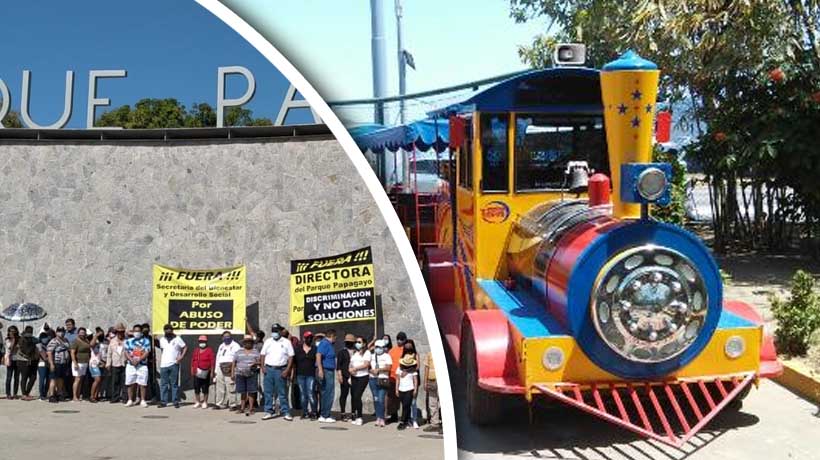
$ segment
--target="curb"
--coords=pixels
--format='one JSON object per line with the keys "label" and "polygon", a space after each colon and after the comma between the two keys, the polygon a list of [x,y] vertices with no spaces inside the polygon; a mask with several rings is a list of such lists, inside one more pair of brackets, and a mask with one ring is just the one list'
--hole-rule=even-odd
{"label": "curb", "polygon": [[817,404],[820,404],[820,375],[810,370],[803,365],[793,361],[782,361],[783,365],[783,373],[779,376],[773,379],[776,382],[804,398]]}

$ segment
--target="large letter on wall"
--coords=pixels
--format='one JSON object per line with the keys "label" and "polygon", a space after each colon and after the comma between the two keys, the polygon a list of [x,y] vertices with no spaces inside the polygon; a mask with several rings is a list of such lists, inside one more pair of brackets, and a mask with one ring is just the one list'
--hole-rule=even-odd
{"label": "large letter on wall", "polygon": [[[247,68],[240,66],[231,66],[227,67],[218,67],[217,112],[217,127],[224,127],[224,107],[240,106],[248,102],[253,96],[255,92],[255,80],[253,75]],[[240,74],[245,77],[248,83],[248,88],[244,95],[236,99],[225,99],[226,74]]]}
{"label": "large letter on wall", "polygon": [[71,115],[73,106],[73,85],[74,75],[73,71],[66,71],[64,110],[61,116],[55,123],[45,126],[37,125],[31,118],[30,113],[29,100],[31,73],[29,70],[23,70],[21,110],[21,115],[23,122],[27,127],[35,129],[62,129],[67,123]]}
{"label": "large letter on wall", "polygon": [[[95,114],[95,108],[98,106],[108,106],[112,103],[109,98],[97,98],[97,78],[123,78],[127,76],[127,70],[120,70],[90,70],[89,75],[88,100],[87,107],[87,121],[86,126],[89,130],[94,128]],[[121,129],[121,127],[109,127],[103,129]]]}
{"label": "large letter on wall", "polygon": [[2,123],[2,121],[8,113],[10,109],[11,101],[10,97],[10,93],[6,84],[1,78],[0,81],[0,97],[2,97],[2,102],[0,102],[0,129],[5,128],[5,127]]}
{"label": "large letter on wall", "polygon": [[274,125],[279,126],[284,125],[287,115],[291,109],[307,108],[311,109],[311,112],[316,123],[321,123],[321,119],[311,107],[309,103],[305,100],[295,100],[296,92],[296,88],[291,84],[289,87],[280,109]]}

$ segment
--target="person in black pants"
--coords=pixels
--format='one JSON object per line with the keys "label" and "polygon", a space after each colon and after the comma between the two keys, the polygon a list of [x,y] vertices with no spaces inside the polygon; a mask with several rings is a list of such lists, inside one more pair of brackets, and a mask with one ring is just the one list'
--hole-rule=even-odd
{"label": "person in black pants", "polygon": [[7,369],[5,381],[5,391],[7,399],[16,399],[19,386],[19,380],[20,378],[19,369],[16,364],[20,337],[18,328],[12,325],[7,328],[7,336],[5,340],[5,354],[4,358]]}
{"label": "person in black pants", "polygon": [[38,359],[36,347],[36,342],[33,336],[33,330],[32,326],[26,326],[20,338],[18,348],[18,359],[16,363],[21,379],[20,384],[20,388],[22,395],[22,399],[27,401],[33,399],[30,395],[36,380]]}
{"label": "person in black pants", "polygon": [[404,430],[411,422],[411,413],[414,399],[417,395],[419,385],[418,370],[418,361],[414,352],[404,355],[399,362],[399,367],[396,372],[396,389],[395,394],[402,406],[402,412],[398,430]]}
{"label": "person in black pants", "polygon": [[371,355],[367,348],[366,343],[363,337],[360,336],[356,338],[354,345],[354,350],[350,356],[349,369],[351,389],[352,425],[363,425],[363,411],[362,396],[369,383],[369,379],[371,363]]}
{"label": "person in black pants", "polygon": [[348,421],[352,418],[346,412],[347,399],[350,392],[351,383],[349,367],[351,354],[353,353],[356,340],[353,334],[347,333],[344,339],[344,348],[337,353],[337,379],[340,385],[340,395],[339,400],[341,417],[343,421]]}
{"label": "person in black pants", "polygon": [[114,337],[109,340],[106,356],[106,365],[109,376],[109,397],[111,403],[125,402],[124,390],[125,372],[127,359],[125,353],[124,346],[126,329],[124,323],[118,323],[114,329]]}

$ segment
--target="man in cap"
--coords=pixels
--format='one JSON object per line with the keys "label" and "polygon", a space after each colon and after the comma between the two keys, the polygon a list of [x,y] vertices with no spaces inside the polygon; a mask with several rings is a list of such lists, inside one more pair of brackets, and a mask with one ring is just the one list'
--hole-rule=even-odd
{"label": "man in cap", "polygon": [[293,362],[294,350],[290,340],[281,335],[283,328],[277,323],[272,326],[271,335],[265,342],[262,348],[261,355],[265,402],[264,409],[266,413],[262,420],[268,420],[274,417],[274,392],[278,398],[281,411],[286,421],[294,420],[291,415],[287,397],[287,387],[286,383],[290,376]]}
{"label": "man in cap", "polygon": [[334,398],[336,377],[335,373],[336,369],[336,356],[334,344],[336,337],[336,333],[334,329],[329,329],[325,335],[325,339],[320,342],[317,347],[316,361],[317,365],[317,374],[321,391],[321,401],[319,423],[335,423],[335,419],[331,418],[331,410]]}
{"label": "man in cap", "polygon": [[187,347],[183,340],[175,334],[173,328],[169,323],[163,326],[164,336],[159,339],[158,344],[161,351],[160,360],[160,388],[161,400],[160,407],[166,407],[169,402],[172,402],[175,408],[180,408],[179,385],[179,374],[180,364],[184,357],[187,351]]}

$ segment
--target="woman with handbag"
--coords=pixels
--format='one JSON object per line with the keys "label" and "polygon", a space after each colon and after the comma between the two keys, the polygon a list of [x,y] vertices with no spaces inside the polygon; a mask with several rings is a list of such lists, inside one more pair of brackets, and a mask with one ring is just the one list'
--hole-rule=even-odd
{"label": "woman with handbag", "polygon": [[194,350],[191,361],[191,375],[194,386],[195,398],[194,408],[207,408],[209,389],[211,378],[214,374],[215,362],[215,353],[207,344],[207,336],[203,335],[198,337],[198,347]]}
{"label": "woman with handbag", "polygon": [[375,341],[375,348],[370,363],[370,378],[369,382],[371,391],[373,395],[377,419],[376,426],[385,427],[385,397],[390,387],[390,370],[392,366],[392,360],[386,349],[387,342],[383,339]]}

